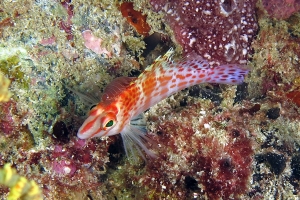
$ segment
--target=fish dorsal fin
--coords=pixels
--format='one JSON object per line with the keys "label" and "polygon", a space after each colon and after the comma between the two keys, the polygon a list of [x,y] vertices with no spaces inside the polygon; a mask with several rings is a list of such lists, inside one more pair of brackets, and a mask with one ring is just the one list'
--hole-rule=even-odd
{"label": "fish dorsal fin", "polygon": [[108,84],[104,90],[103,94],[101,99],[103,103],[108,104],[112,102],[118,95],[126,89],[127,89],[131,82],[135,80],[137,78],[133,77],[119,77],[115,79],[110,83]]}
{"label": "fish dorsal fin", "polygon": [[157,67],[158,66],[163,64],[165,65],[169,65],[173,63],[173,60],[174,52],[173,48],[169,49],[165,54],[165,55],[157,57],[155,61],[149,66],[144,70],[147,71],[151,71]]}

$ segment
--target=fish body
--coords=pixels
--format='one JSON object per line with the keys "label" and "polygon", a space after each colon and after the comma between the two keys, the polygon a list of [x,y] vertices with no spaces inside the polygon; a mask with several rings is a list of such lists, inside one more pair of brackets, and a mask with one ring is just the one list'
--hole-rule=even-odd
{"label": "fish body", "polygon": [[218,66],[212,68],[207,61],[198,56],[191,57],[178,62],[172,62],[173,49],[171,49],[162,57],[157,58],[153,64],[147,68],[138,78],[122,77],[117,78],[110,83],[105,89],[99,104],[91,110],[88,117],[78,131],[78,138],[85,139],[95,137],[109,136],[121,133],[125,148],[129,142],[135,143],[150,155],[153,154],[145,147],[144,142],[146,129],[145,128],[145,123],[141,115],[146,110],[160,101],[183,89],[197,84],[204,83],[239,84],[243,82],[245,76],[250,70],[234,64]]}

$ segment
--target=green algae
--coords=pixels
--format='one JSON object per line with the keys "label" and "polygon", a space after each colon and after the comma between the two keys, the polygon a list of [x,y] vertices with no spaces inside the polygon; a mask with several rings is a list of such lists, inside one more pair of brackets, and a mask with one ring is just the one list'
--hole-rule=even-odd
{"label": "green algae", "polygon": [[[6,47],[0,47],[0,71],[4,73],[12,82],[11,91],[16,94],[14,100],[18,101],[17,107],[18,113],[13,113],[24,119],[28,125],[28,133],[34,137],[27,141],[34,141],[37,145],[44,136],[45,131],[48,132],[50,128],[48,122],[56,118],[58,114],[57,107],[60,97],[62,97],[58,91],[61,86],[60,83],[49,81],[49,76],[51,73],[42,69],[45,66],[40,64],[36,64],[28,54],[26,49],[22,47],[12,47],[8,46]],[[16,125],[16,132],[20,129]],[[30,120],[27,118],[31,116]]]}
{"label": "green algae", "polygon": [[22,60],[26,54],[27,54],[25,49],[19,48],[6,48],[0,47],[0,71],[1,71],[5,74],[11,79],[19,83],[23,89],[29,89],[29,81],[26,77],[22,67],[25,64]]}
{"label": "green algae", "polygon": [[293,15],[287,20],[288,24],[288,30],[290,34],[296,37],[300,37],[300,13],[297,13]]}

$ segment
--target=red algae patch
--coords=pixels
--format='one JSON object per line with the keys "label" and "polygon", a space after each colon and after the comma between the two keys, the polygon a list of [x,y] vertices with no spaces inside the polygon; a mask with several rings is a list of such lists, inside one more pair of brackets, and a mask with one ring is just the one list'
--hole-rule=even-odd
{"label": "red algae patch", "polygon": [[198,126],[197,131],[195,131],[189,122],[197,115],[194,110],[190,106],[188,115],[183,112],[178,115],[173,113],[175,118],[181,118],[181,120],[166,120],[158,125],[158,131],[157,142],[161,148],[158,148],[158,158],[153,160],[146,165],[144,174],[140,176],[136,176],[134,180],[140,183],[147,188],[146,190],[153,195],[151,199],[156,199],[161,197],[179,199],[187,198],[189,199],[203,197],[210,199],[236,199],[245,197],[250,189],[250,181],[252,173],[252,168],[254,152],[252,139],[247,135],[245,130],[239,126],[234,129],[228,126],[225,130],[219,129],[214,136],[210,133],[217,127],[211,127],[211,116],[207,116]]}
{"label": "red algae patch", "polygon": [[286,94],[287,98],[291,100],[293,102],[299,107],[300,107],[300,90],[298,89],[299,90],[294,90],[290,92],[289,92]]}

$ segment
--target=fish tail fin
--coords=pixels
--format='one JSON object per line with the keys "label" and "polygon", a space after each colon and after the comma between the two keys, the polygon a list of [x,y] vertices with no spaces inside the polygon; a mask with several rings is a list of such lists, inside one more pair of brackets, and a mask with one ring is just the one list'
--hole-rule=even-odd
{"label": "fish tail fin", "polygon": [[232,64],[228,64],[226,65],[222,65],[211,68],[209,68],[208,72],[209,76],[208,77],[207,82],[211,83],[230,84],[241,84],[244,80],[245,76],[247,75],[250,70],[250,69],[244,66]]}

